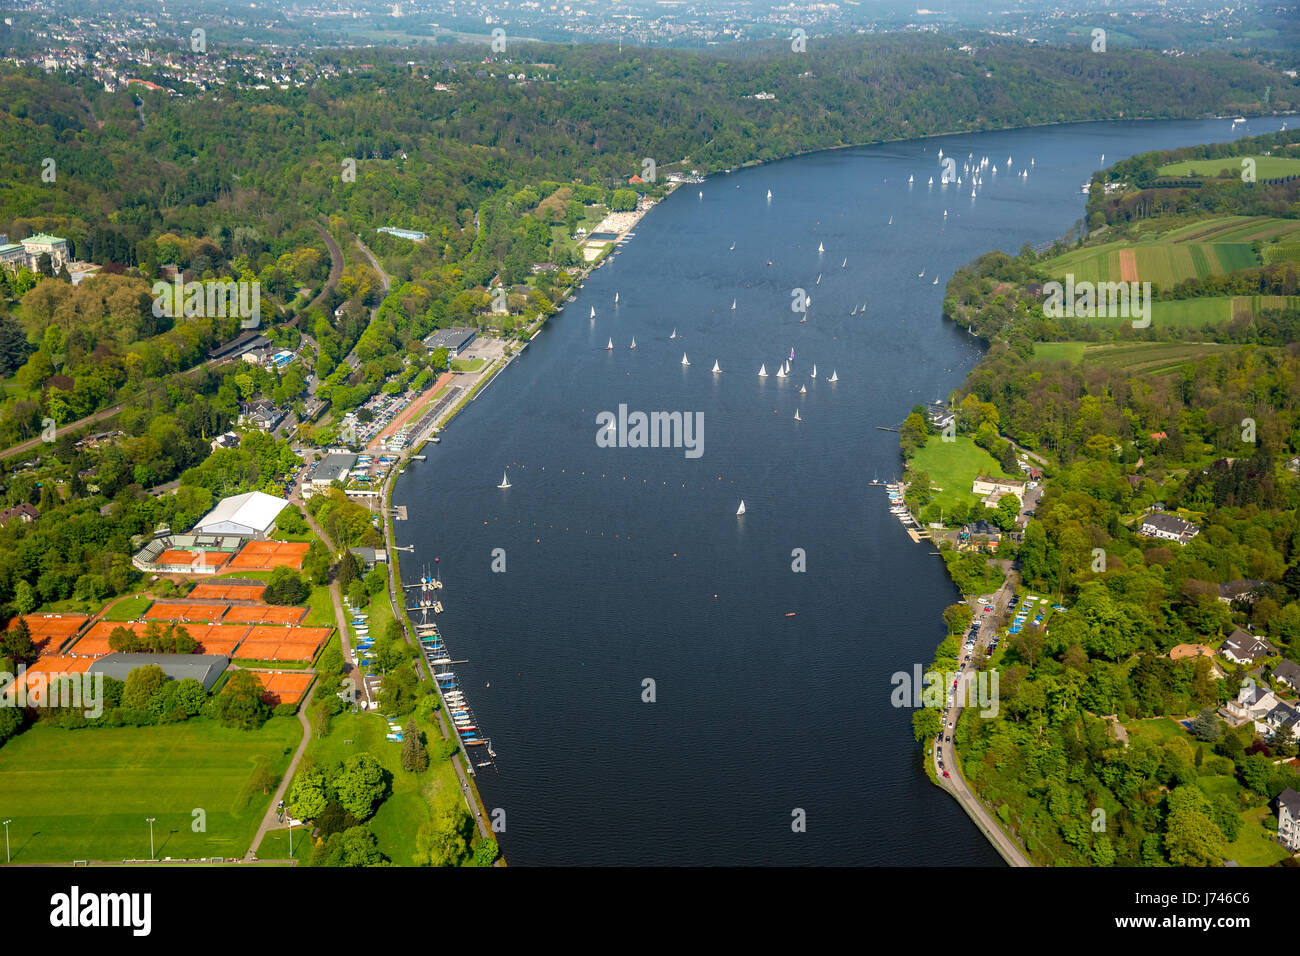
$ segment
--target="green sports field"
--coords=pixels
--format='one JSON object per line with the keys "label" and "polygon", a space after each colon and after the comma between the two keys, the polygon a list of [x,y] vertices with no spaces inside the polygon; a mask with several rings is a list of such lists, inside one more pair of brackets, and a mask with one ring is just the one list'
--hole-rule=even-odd
{"label": "green sports field", "polygon": [[1069,361],[1074,364],[1082,363],[1091,366],[1102,366],[1132,374],[1155,375],[1176,371],[1184,365],[1220,351],[1236,348],[1232,345],[1210,343],[1140,342],[1114,344],[1091,344],[1075,342],[1059,343],[1038,343],[1035,347],[1034,358],[1049,361]]}
{"label": "green sports field", "polygon": [[[267,761],[277,776],[282,775],[303,734],[296,718],[273,718],[257,731],[247,732],[223,727],[213,720],[195,719],[180,724],[152,727],[67,730],[37,724],[0,747],[0,818],[8,819],[13,863],[70,862],[77,860],[149,859],[149,817],[153,817],[156,858],[243,857],[269,803],[269,797],[248,787],[256,762]],[[194,809],[204,810],[206,832],[193,832]]]}
{"label": "green sports field", "polygon": [[992,456],[966,436],[958,436],[954,442],[943,442],[940,436],[930,436],[926,445],[916,452],[910,463],[912,468],[926,473],[931,479],[932,487],[940,490],[933,491],[932,502],[946,510],[959,501],[968,506],[977,499],[971,490],[974,479],[981,474],[997,477],[1013,477],[1023,480],[1023,475],[1008,476]]}

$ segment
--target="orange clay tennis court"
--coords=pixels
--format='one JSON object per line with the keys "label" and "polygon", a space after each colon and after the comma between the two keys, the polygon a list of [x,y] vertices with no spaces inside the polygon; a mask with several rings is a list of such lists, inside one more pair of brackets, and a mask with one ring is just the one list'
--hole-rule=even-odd
{"label": "orange clay tennis court", "polygon": [[264,689],[262,700],[273,706],[283,703],[298,703],[314,678],[312,674],[297,673],[291,674],[250,671],[262,684]]}
{"label": "orange clay tennis court", "polygon": [[301,568],[303,559],[310,546],[303,542],[250,541],[243,548],[228,564],[228,570],[270,570],[276,567],[285,566],[297,569]]}
{"label": "orange clay tennis court", "polygon": [[[40,684],[49,680],[52,675],[62,675],[85,672],[93,663],[92,659],[61,656],[47,656],[39,659],[27,667],[22,679],[28,695],[28,703],[33,704],[39,703],[38,699],[33,698],[31,691],[34,683],[39,688]],[[16,680],[5,688],[0,697],[8,697],[15,693]],[[38,674],[44,676],[37,679]]]}
{"label": "orange clay tennis court", "polygon": [[184,550],[169,549],[164,551],[152,562],[154,566],[177,566],[194,567],[201,554],[203,561],[203,566],[209,571],[219,570],[231,561],[232,555],[228,552],[195,552]]}
{"label": "orange clay tennis court", "polygon": [[181,621],[186,622],[195,621],[214,622],[220,620],[228,607],[226,604],[192,604],[154,603],[145,614],[145,619],[155,619],[167,621]]}
{"label": "orange clay tennis court", "polygon": [[[184,629],[200,644],[196,653],[233,655],[248,630],[245,626],[226,627],[221,625],[185,624]],[[145,622],[117,623],[101,621],[92,626],[89,632],[72,647],[71,652],[81,657],[95,658],[114,653],[109,644],[109,637],[115,628],[124,627],[140,635],[144,633],[146,626]]]}
{"label": "orange clay tennis court", "polygon": [[226,624],[242,623],[255,624],[278,624],[285,625],[299,623],[307,612],[307,607],[262,605],[258,606],[245,606],[230,606],[222,620]]}
{"label": "orange clay tennis court", "polygon": [[[39,655],[53,654],[64,641],[78,631],[88,619],[88,615],[72,614],[60,615],[26,615],[23,619],[26,623],[33,643]],[[8,628],[17,623],[16,617],[9,622]]]}
{"label": "orange clay tennis court", "polygon": [[242,600],[255,601],[260,599],[265,590],[265,585],[239,585],[205,582],[197,585],[188,596],[192,599],[201,600],[224,601]]}
{"label": "orange clay tennis court", "polygon": [[253,626],[239,650],[239,657],[244,659],[298,661],[311,661],[330,633],[330,628],[291,628],[267,626]]}

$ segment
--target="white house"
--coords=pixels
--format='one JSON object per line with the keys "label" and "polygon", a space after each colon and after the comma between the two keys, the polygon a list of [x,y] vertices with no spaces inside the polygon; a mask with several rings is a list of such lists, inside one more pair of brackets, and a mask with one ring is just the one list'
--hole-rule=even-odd
{"label": "white house", "polygon": [[1275,652],[1274,648],[1265,640],[1237,628],[1225,641],[1220,649],[1224,656],[1238,664],[1249,664],[1270,656]]}
{"label": "white house", "polygon": [[1177,516],[1164,513],[1156,513],[1147,516],[1143,521],[1140,527],[1139,533],[1145,536],[1159,538],[1185,544],[1199,533],[1199,527]]}
{"label": "white house", "polygon": [[1278,837],[1280,842],[1293,852],[1300,849],[1300,793],[1288,787],[1278,796]]}
{"label": "white house", "polygon": [[996,479],[981,474],[973,481],[972,493],[981,498],[1001,497],[1008,494],[1013,495],[1022,502],[1026,491],[1026,482],[1012,479]]}

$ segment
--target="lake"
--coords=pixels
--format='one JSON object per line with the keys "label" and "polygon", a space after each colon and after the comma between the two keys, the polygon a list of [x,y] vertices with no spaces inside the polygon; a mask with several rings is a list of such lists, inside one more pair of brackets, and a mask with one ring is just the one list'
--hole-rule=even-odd
{"label": "lake", "polygon": [[[438,618],[467,698],[499,758],[477,778],[485,803],[506,813],[501,845],[510,864],[733,864],[1002,865],[959,805],[927,781],[907,710],[892,707],[890,675],[928,662],[943,633],[941,609],[959,598],[931,544],[911,542],[871,480],[901,473],[896,427],[916,404],[948,396],[983,353],[980,342],[941,318],[943,287],[955,269],[992,248],[1013,252],[1060,237],[1084,215],[1081,183],[1105,163],[1152,149],[1226,140],[1279,128],[1280,120],[1224,121],[1086,124],[945,137],[817,153],[684,185],[637,225],[636,235],[441,436],[397,483],[393,502],[407,505],[410,519],[395,525],[407,584],[438,559],[445,612]],[[704,424],[695,448],[601,446],[597,415],[676,412]],[[957,163],[991,159],[972,200],[969,180],[941,187],[940,148]],[[789,378],[774,377],[794,349]],[[800,291],[807,313],[791,311]],[[807,832],[791,829],[800,810]],[[505,469],[513,487],[497,489]]]}

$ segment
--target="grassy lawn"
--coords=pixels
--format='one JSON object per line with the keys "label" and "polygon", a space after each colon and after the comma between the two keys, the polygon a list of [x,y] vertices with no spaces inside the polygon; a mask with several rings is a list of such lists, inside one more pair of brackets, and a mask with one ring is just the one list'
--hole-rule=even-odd
{"label": "grassy lawn", "polygon": [[1167,717],[1160,717],[1126,722],[1125,726],[1131,736],[1145,737],[1157,743],[1162,743],[1176,736],[1190,736],[1182,726],[1172,719]]}
{"label": "grassy lawn", "polygon": [[458,372],[476,372],[484,365],[486,360],[482,358],[473,358],[475,359],[463,360],[458,359],[450,361],[451,369]]}
{"label": "grassy lawn", "polygon": [[[1243,157],[1229,157],[1216,159],[1190,160],[1166,164],[1158,169],[1159,175],[1184,178],[1196,175],[1204,177],[1217,177],[1222,170],[1227,170],[1230,177],[1241,177]],[[1300,173],[1300,159],[1274,156],[1255,155],[1250,157],[1255,160],[1255,172],[1257,179],[1279,178]]]}
{"label": "grassy lawn", "polygon": [[946,510],[959,501],[967,505],[978,500],[970,490],[974,479],[981,474],[997,477],[1014,477],[1021,480],[1022,475],[1008,476],[992,456],[967,436],[958,435],[954,442],[945,442],[938,436],[931,436],[926,445],[917,451],[911,462],[911,468],[927,473],[934,488],[933,501]]}
{"label": "grassy lawn", "polygon": [[1034,359],[1053,362],[1060,361],[1066,361],[1072,364],[1078,364],[1083,358],[1087,343],[1081,342],[1041,342],[1034,345]]}
{"label": "grassy lawn", "polygon": [[[296,718],[272,718],[259,730],[248,732],[223,727],[215,721],[196,719],[180,724],[154,727],[66,730],[37,724],[0,748],[0,817],[9,818],[14,863],[67,862],[77,859],[149,858],[149,828],[145,818],[153,816],[156,857],[241,857],[247,850],[270,798],[247,790],[250,776],[258,760],[268,761],[277,774],[283,773],[303,731]],[[196,833],[191,829],[195,808],[206,813],[206,832]]]}
{"label": "grassy lawn", "polygon": [[256,850],[256,854],[259,860],[286,860],[292,858],[304,864],[310,860],[312,847],[310,836],[311,826],[294,827],[292,838],[293,851],[291,856],[289,850],[289,828],[269,830]]}
{"label": "grassy lawn", "polygon": [[332,600],[328,586],[314,586],[307,604],[309,610],[304,622],[307,626],[335,627],[336,623]]}
{"label": "grassy lawn", "polygon": [[141,596],[122,599],[103,616],[105,620],[115,622],[135,621],[140,619],[153,602],[151,598]]}
{"label": "grassy lawn", "polygon": [[1268,807],[1258,807],[1243,811],[1240,815],[1241,824],[1237,839],[1228,845],[1227,858],[1236,860],[1240,866],[1264,867],[1273,865],[1291,855],[1285,848],[1274,841],[1275,833],[1264,826],[1263,821],[1271,814]]}
{"label": "grassy lawn", "polygon": [[[333,718],[328,736],[312,740],[308,753],[322,763],[343,761],[353,754],[365,750],[376,756],[392,776],[392,792],[368,823],[375,834],[382,851],[398,865],[411,865],[419,826],[432,818],[435,811],[462,800],[457,779],[449,759],[441,762],[431,759],[430,770],[418,775],[405,771],[400,762],[401,743],[387,740],[388,724],[386,719],[375,713],[346,713]],[[441,738],[434,724],[420,724],[431,752]],[[397,721],[404,727],[408,718],[402,717]]]}

